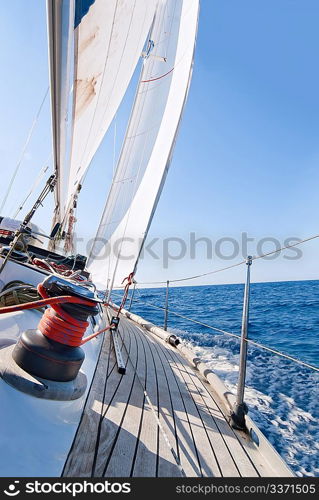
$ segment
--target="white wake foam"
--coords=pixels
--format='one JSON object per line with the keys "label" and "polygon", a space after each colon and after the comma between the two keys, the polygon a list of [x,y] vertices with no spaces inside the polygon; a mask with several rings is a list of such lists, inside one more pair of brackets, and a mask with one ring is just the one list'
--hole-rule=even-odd
{"label": "white wake foam", "polygon": [[[300,366],[254,347],[250,345],[247,368],[245,400],[249,408],[249,414],[283,458],[298,476],[319,476],[318,458],[319,454],[319,439],[318,408],[319,394],[318,385],[319,379],[318,374]],[[175,329],[171,330],[185,340],[190,348],[194,350],[220,378],[231,391],[235,393],[238,375],[239,355],[239,347],[237,341],[223,335],[210,335],[189,333]]]}

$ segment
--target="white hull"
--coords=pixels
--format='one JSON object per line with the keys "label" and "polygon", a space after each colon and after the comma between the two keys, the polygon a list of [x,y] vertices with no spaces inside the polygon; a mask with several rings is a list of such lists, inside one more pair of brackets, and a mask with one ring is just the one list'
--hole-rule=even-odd
{"label": "white hull", "polygon": [[[0,398],[1,402],[0,423],[1,432],[0,437],[0,449],[6,451],[0,454],[0,466],[1,476],[29,477],[34,476],[60,476],[80,419],[99,355],[102,337],[96,337],[84,345],[85,359],[81,369],[85,373],[88,382],[86,391],[81,398],[73,401],[56,401],[39,399],[23,393],[10,386],[0,378]],[[41,317],[40,311],[32,310],[0,315],[0,349],[17,341],[21,333],[26,330],[36,328]],[[44,272],[39,272],[30,266],[17,264],[11,261],[6,266],[1,276],[1,280],[5,283],[18,279],[35,285],[41,282],[45,276]],[[105,324],[105,318],[98,317],[95,331],[103,328]],[[90,326],[87,334],[94,333]]]}

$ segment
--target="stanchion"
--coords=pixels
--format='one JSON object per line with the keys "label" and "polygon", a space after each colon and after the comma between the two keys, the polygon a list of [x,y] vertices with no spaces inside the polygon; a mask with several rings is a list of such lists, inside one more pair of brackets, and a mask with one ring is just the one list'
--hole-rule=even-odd
{"label": "stanchion", "polygon": [[248,411],[247,406],[244,401],[245,382],[246,376],[247,354],[248,325],[249,319],[249,309],[250,287],[250,267],[252,263],[252,257],[248,256],[246,260],[247,270],[246,280],[244,294],[243,311],[242,318],[241,337],[240,352],[239,373],[237,391],[236,400],[231,417],[231,422],[233,427],[239,429],[246,430],[245,417]]}
{"label": "stanchion", "polygon": [[168,305],[169,287],[169,281],[167,281],[166,288],[165,308],[164,323],[164,330],[167,331],[168,317]]}

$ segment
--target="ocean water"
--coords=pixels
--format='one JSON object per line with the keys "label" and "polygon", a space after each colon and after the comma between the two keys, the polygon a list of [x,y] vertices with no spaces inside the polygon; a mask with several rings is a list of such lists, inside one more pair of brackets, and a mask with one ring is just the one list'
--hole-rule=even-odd
{"label": "ocean water", "polygon": [[[254,346],[250,345],[248,349],[247,371],[245,400],[249,408],[249,414],[269,440],[298,476],[319,476],[319,373]],[[300,281],[294,282],[259,283],[251,285],[249,329],[249,338],[253,340],[319,367],[319,281]],[[216,285],[206,286],[169,288],[169,308],[173,311],[232,333],[240,334],[244,285]],[[235,338],[214,331],[176,316],[169,314],[168,324],[169,330],[183,338],[224,381],[231,390],[235,393],[238,374],[239,352],[239,341]],[[164,312],[149,305],[163,306],[165,301],[165,289],[137,289],[131,311],[160,326],[164,323]]]}

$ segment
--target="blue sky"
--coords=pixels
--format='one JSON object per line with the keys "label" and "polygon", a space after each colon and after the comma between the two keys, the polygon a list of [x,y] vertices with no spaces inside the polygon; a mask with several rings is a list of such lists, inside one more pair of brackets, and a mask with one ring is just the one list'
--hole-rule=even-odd
{"label": "blue sky", "polygon": [[[281,243],[288,237],[302,238],[318,233],[319,138],[319,71],[317,62],[319,45],[319,2],[314,0],[202,0],[193,80],[170,172],[150,232],[149,239],[175,237],[188,241],[190,233],[216,241],[226,237],[239,241],[243,232],[255,240],[248,246],[250,253],[256,253],[256,242],[262,238],[273,237]],[[0,148],[2,163],[1,200],[19,156],[33,119],[48,85],[45,0],[13,0],[9,3],[1,3],[0,29],[2,77],[0,81]],[[91,167],[79,207],[78,236],[89,238],[98,222],[112,173],[114,123]],[[5,210],[9,216],[24,196],[49,156],[51,147],[49,105],[47,100]],[[139,264],[138,281],[167,280],[191,275],[232,264],[242,259],[241,254],[231,259],[207,258],[203,244],[198,244],[195,260],[188,257],[170,261],[168,269],[163,269],[160,242],[153,247],[160,257],[157,261],[148,256]],[[253,265],[252,275],[253,281],[271,281],[291,279],[317,279],[319,239],[303,246],[303,257],[298,260],[287,260],[281,256],[271,261],[258,261]],[[244,268],[237,269],[185,284],[228,283],[243,281]],[[132,99],[135,78],[116,120],[117,132],[116,153],[118,153],[127,115]],[[48,212],[53,203],[48,202],[36,220],[45,229],[49,228]],[[224,255],[233,253],[233,243],[221,246]],[[273,250],[273,243],[264,243],[263,251]],[[171,254],[180,252],[177,245],[170,244]]]}

